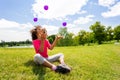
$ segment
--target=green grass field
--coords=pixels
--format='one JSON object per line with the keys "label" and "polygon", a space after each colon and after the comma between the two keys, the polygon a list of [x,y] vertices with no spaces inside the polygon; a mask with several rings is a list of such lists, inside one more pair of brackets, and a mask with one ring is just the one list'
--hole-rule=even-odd
{"label": "green grass field", "polygon": [[[104,44],[102,45],[84,46],[66,47],[55,47],[54,50],[50,51],[49,50],[49,55],[51,55],[60,52],[64,53],[65,57],[65,61],[68,65],[72,67],[72,69],[71,73],[65,75],[57,73],[54,72],[47,68],[40,66],[35,65],[34,61],[33,63],[34,49],[32,48],[0,48],[0,80],[120,80],[120,45],[108,44]],[[60,63],[56,62],[54,64],[58,65]]]}

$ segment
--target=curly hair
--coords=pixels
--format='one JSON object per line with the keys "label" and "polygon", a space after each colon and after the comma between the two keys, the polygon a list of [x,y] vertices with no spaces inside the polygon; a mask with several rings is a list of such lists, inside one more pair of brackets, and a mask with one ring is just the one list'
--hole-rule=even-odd
{"label": "curly hair", "polygon": [[30,31],[32,39],[33,40],[37,39],[37,28],[41,27],[40,28],[42,27],[39,25],[37,25],[33,27],[35,27],[35,28],[31,30]]}

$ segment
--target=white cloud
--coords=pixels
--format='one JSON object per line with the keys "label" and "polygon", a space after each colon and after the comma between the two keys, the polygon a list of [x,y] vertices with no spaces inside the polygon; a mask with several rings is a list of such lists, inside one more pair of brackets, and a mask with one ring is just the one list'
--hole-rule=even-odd
{"label": "white cloud", "polygon": [[47,29],[47,31],[48,35],[57,34],[58,32],[59,27],[55,26],[47,25],[43,25],[41,26]]}
{"label": "white cloud", "polygon": [[116,0],[98,0],[99,5],[109,7],[114,4],[115,4]]}
{"label": "white cloud", "polygon": [[69,30],[67,31],[75,34],[76,36],[81,29],[82,31],[82,27],[78,26],[74,24],[68,24],[67,29]]}
{"label": "white cloud", "polygon": [[1,19],[0,22],[0,29],[3,28],[16,28],[14,27],[19,26],[19,24],[13,21],[9,21],[4,19]]}
{"label": "white cloud", "polygon": [[[81,27],[82,24],[84,24],[84,25],[94,20],[91,18],[94,18],[94,15],[89,15],[84,17],[80,17],[76,20],[72,22],[74,23],[68,23],[66,27],[67,27],[68,31],[68,32],[72,32],[72,33],[76,34],[81,30],[88,30],[87,27],[82,27],[84,26]],[[48,35],[55,34],[59,33],[58,32],[58,30],[60,27],[55,26],[43,25],[43,27],[45,27],[47,29],[48,33]]]}
{"label": "white cloud", "polygon": [[[35,2],[32,6],[32,8],[34,16],[36,16],[40,18],[49,19],[63,18],[69,15],[73,15],[80,12],[82,7],[85,6],[88,1],[89,0],[35,0]],[[44,5],[48,5],[49,7],[50,8],[46,11],[45,9],[44,11],[44,7],[43,9]]]}
{"label": "white cloud", "polygon": [[89,15],[84,17],[80,17],[76,20],[74,20],[72,24],[68,24],[67,29],[68,27],[68,31],[74,33],[75,34],[79,34],[77,33],[81,30],[88,30],[88,27],[86,26],[85,25],[90,22],[93,21],[94,15]]}
{"label": "white cloud", "polygon": [[[4,19],[0,19],[0,40],[9,41],[23,41],[28,39],[31,40],[31,36],[29,31],[34,28],[32,24],[30,23],[22,24],[12,21],[11,21]],[[42,25],[42,27],[45,27],[47,29],[48,35],[57,34],[58,32],[59,27],[55,26],[47,25]]]}
{"label": "white cloud", "polygon": [[105,18],[114,17],[116,16],[120,16],[120,8],[119,10],[120,6],[120,2],[117,1],[119,0],[100,0],[98,1],[99,5],[104,6],[108,8],[108,11],[106,11],[100,14]]}
{"label": "white cloud", "polygon": [[[0,40],[9,41],[22,41],[28,39],[32,40],[31,39],[31,37],[29,32],[33,27],[34,26],[30,23],[22,24],[12,21],[11,21],[4,19],[0,19]],[[74,23],[68,23],[66,27],[68,28],[68,32],[73,32],[71,33],[77,34],[80,30],[86,28],[84,27],[80,27],[80,24],[85,24],[90,22],[94,16],[93,15],[89,15],[85,17],[81,17],[74,21],[72,22]],[[47,29],[48,35],[56,34],[58,33],[58,29],[61,27],[50,25],[42,25],[42,27],[45,27]]]}
{"label": "white cloud", "polygon": [[84,10],[81,11],[76,13],[80,14],[84,14],[88,12]]}
{"label": "white cloud", "polygon": [[93,19],[94,15],[89,15],[85,17],[80,17],[72,23],[79,25],[80,24],[85,24],[90,22],[93,21],[92,17]]}
{"label": "white cloud", "polygon": [[109,8],[109,11],[105,12],[102,13],[102,16],[106,18],[111,17],[120,16],[120,2],[117,3],[113,6]]}
{"label": "white cloud", "polygon": [[0,30],[0,40],[9,41],[22,41],[28,39],[30,39],[29,35],[31,35],[27,32],[29,31],[23,32],[16,31],[8,30]]}
{"label": "white cloud", "polygon": [[31,28],[32,26],[32,24],[28,23],[24,24],[20,24],[14,21],[10,21],[5,19],[0,19],[0,29],[7,29],[14,28],[18,29]]}
{"label": "white cloud", "polygon": [[0,40],[9,41],[24,41],[22,40],[30,39],[30,32],[29,34],[30,28],[31,30],[33,26],[31,25],[33,24],[28,23],[24,24],[20,24],[16,22],[7,20],[5,19],[0,19]]}

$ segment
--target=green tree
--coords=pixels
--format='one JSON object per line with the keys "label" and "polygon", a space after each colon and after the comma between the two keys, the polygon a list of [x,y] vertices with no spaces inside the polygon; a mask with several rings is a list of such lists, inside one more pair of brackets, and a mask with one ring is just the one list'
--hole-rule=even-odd
{"label": "green tree", "polygon": [[94,37],[98,43],[98,44],[102,44],[102,40],[103,42],[106,36],[105,35],[105,26],[103,24],[102,26],[100,22],[96,22],[96,23],[90,26],[90,28],[93,32],[94,33]]}
{"label": "green tree", "polygon": [[86,38],[85,34],[86,36],[86,31],[84,30],[80,30],[78,33],[79,39],[79,43],[80,45],[84,45],[86,42]]}
{"label": "green tree", "polygon": [[63,36],[64,38],[59,40],[57,44],[59,46],[69,46],[73,45],[73,38],[72,38],[74,34],[72,33],[68,33],[66,26],[65,28],[59,28],[59,30],[58,34]]}
{"label": "green tree", "polygon": [[55,36],[57,35],[51,35],[47,37],[47,38],[51,44],[52,44],[55,39]]}
{"label": "green tree", "polygon": [[3,47],[5,47],[5,41],[1,40],[0,46]]}
{"label": "green tree", "polygon": [[32,43],[28,38],[25,42],[25,44],[32,44]]}
{"label": "green tree", "polygon": [[73,39],[73,46],[78,46],[79,44],[79,36],[74,36]]}
{"label": "green tree", "polygon": [[120,39],[120,25],[118,25],[118,26],[114,28],[114,37],[117,41],[118,43]]}
{"label": "green tree", "polygon": [[90,43],[93,43],[94,42],[94,38],[92,33],[90,32],[86,32],[86,33],[83,38],[84,38],[86,42],[84,42],[88,44],[89,47]]}
{"label": "green tree", "polygon": [[106,30],[106,41],[110,41],[113,40],[113,29],[110,27],[112,26],[108,26]]}

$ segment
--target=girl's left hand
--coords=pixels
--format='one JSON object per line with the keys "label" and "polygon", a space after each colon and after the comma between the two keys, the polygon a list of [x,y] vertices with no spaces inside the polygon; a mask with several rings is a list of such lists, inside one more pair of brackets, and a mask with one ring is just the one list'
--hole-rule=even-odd
{"label": "girl's left hand", "polygon": [[62,36],[58,35],[57,34],[56,39],[60,39],[64,37]]}

